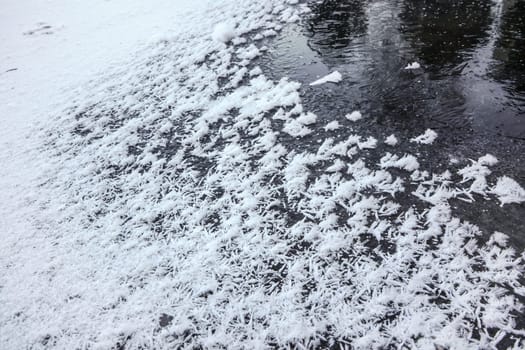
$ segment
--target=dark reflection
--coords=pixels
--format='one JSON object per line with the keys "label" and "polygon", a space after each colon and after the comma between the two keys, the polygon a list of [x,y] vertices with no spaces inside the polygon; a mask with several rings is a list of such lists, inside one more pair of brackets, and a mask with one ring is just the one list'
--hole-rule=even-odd
{"label": "dark reflection", "polygon": [[313,46],[322,50],[330,50],[343,48],[348,46],[356,38],[365,34],[367,29],[367,21],[365,13],[365,0],[348,0],[344,1],[336,0],[326,0],[322,2],[311,6],[313,14],[308,23],[309,31],[311,35],[311,42]]}
{"label": "dark reflection", "polygon": [[[330,108],[341,113],[350,108],[359,108],[383,125],[392,125],[405,129],[428,127],[446,128],[464,137],[470,137],[475,132],[485,132],[525,140],[525,0],[323,0],[309,3],[312,12],[299,32],[289,33],[284,51],[272,58],[273,67],[288,68],[283,74],[307,83],[334,70],[340,71],[344,78],[340,84],[307,90],[310,100],[320,106],[329,99]],[[421,69],[404,70],[411,61],[421,63]]]}
{"label": "dark reflection", "polygon": [[492,21],[491,14],[492,0],[409,0],[404,2],[400,17],[402,21],[401,30],[413,47],[417,55],[425,64],[441,66],[449,64],[457,64],[462,62],[469,56],[473,49],[489,36],[489,29]]}
{"label": "dark reflection", "polygon": [[499,80],[508,81],[520,92],[525,92],[525,1],[521,0],[509,0],[503,2],[500,26],[499,36],[496,42],[493,55],[495,62],[491,76]]}
{"label": "dark reflection", "polygon": [[[450,62],[461,59],[459,52],[465,48],[470,48],[488,35],[483,31],[490,23],[489,8],[482,6],[471,8],[473,4],[484,5],[485,1],[471,1],[459,7],[458,0],[441,2],[442,9],[436,1],[418,0],[409,3],[405,0],[373,1],[340,1],[326,0],[312,7],[312,14],[306,27],[309,47],[320,54],[320,60],[328,66],[338,67],[345,72],[352,84],[352,89],[344,89],[347,100],[359,102],[359,106],[374,116],[379,123],[394,123],[402,127],[411,128],[422,122],[430,121],[441,126],[465,112],[464,98],[454,79],[438,81],[421,70],[412,72],[403,69],[408,63],[416,60],[426,65],[421,59],[419,50],[428,53],[428,60]],[[447,17],[447,5],[451,8],[453,18],[469,14],[471,18],[466,26]],[[469,126],[470,121],[466,118],[454,121],[455,126]],[[463,39],[459,31],[466,29],[471,34]],[[446,40],[456,41],[451,46]]]}

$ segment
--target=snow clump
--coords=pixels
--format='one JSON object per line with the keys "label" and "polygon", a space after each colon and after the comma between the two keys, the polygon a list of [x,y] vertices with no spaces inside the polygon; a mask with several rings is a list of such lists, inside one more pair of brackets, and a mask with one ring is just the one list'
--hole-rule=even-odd
{"label": "snow clump", "polygon": [[336,120],[333,121],[325,125],[324,129],[326,130],[324,131],[331,131],[336,130],[340,128],[340,125],[338,121]]}
{"label": "snow clump", "polygon": [[330,82],[331,83],[337,83],[341,81],[342,79],[342,74],[337,71],[335,71],[331,73],[309,84],[311,86],[315,86],[323,84]]}
{"label": "snow clump", "polygon": [[236,37],[236,32],[234,24],[233,24],[229,22],[222,22],[215,25],[215,26],[213,30],[212,37],[215,41],[221,42],[223,43],[227,43]]}
{"label": "snow clump", "polygon": [[438,136],[438,135],[435,131],[431,129],[427,129],[424,134],[418,136],[409,140],[412,142],[423,144],[432,144]]}
{"label": "snow clump", "polygon": [[388,145],[393,147],[394,146],[398,144],[398,140],[394,134],[392,134],[385,139],[384,143]]}
{"label": "snow clump", "polygon": [[413,62],[409,64],[403,69],[407,70],[411,70],[420,69],[421,67],[421,65],[417,62]]}
{"label": "snow clump", "polygon": [[363,117],[360,111],[354,111],[349,114],[348,113],[345,117],[349,120],[353,122],[355,122],[359,120]]}
{"label": "snow clump", "polygon": [[519,185],[516,181],[506,176],[501,176],[498,180],[493,189],[492,187],[491,193],[495,194],[498,198],[502,205],[512,203],[520,203],[525,202],[525,189]]}

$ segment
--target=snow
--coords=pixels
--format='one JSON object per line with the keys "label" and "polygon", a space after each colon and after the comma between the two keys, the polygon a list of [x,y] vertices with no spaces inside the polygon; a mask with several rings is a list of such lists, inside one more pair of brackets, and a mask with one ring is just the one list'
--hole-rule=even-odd
{"label": "snow", "polygon": [[506,247],[508,242],[508,236],[505,234],[501,232],[497,232],[497,230],[490,238],[488,244],[497,244],[502,247]]}
{"label": "snow", "polygon": [[283,131],[288,134],[295,137],[302,137],[307,135],[311,133],[312,131],[307,127],[303,124],[301,123],[297,120],[291,119],[293,120],[288,121],[283,128]]}
{"label": "snow", "polygon": [[498,163],[498,159],[494,156],[490,154],[486,154],[486,155],[481,157],[478,159],[478,163],[481,165],[492,166],[497,164]]}
{"label": "snow", "polygon": [[398,140],[394,134],[392,134],[386,138],[384,142],[388,145],[393,147],[394,146],[398,144]]}
{"label": "snow", "polygon": [[213,29],[212,38],[216,41],[224,43],[227,43],[236,37],[235,26],[234,24],[227,22],[221,22],[216,25]]}
{"label": "snow", "polygon": [[409,140],[412,142],[423,144],[432,144],[438,136],[438,135],[435,131],[431,129],[427,129],[424,134],[418,136]]}
{"label": "snow", "polygon": [[260,34],[265,37],[270,37],[278,35],[276,31],[272,29],[269,29],[264,31]]}
{"label": "snow", "polygon": [[362,119],[362,113],[361,115],[360,111],[354,111],[349,114],[348,113],[345,117],[349,120],[353,122],[355,122],[361,119]]}
{"label": "snow", "polygon": [[408,70],[420,69],[421,67],[421,65],[417,62],[413,62],[411,63],[410,63],[403,69]]}
{"label": "snow", "polygon": [[250,61],[260,55],[260,49],[258,48],[253,44],[250,45],[250,46],[245,49],[240,49],[240,50],[237,54],[237,55],[241,60],[245,60]]}
{"label": "snow", "polygon": [[317,120],[317,116],[313,113],[312,112],[308,112],[300,115],[297,119],[297,121],[304,125],[310,125],[314,124]]}
{"label": "snow", "polygon": [[238,46],[246,43],[247,42],[246,38],[239,37],[235,37],[231,39],[232,44],[236,46]]}
{"label": "snow", "polygon": [[337,71],[335,71],[331,73],[309,84],[311,86],[315,86],[327,83],[337,83],[341,81],[342,79],[342,74]]}
{"label": "snow", "polygon": [[324,129],[326,130],[324,131],[331,131],[339,129],[341,126],[337,120],[334,120],[325,125]]}
{"label": "snow", "polygon": [[472,181],[470,188],[470,192],[485,195],[487,189],[488,183],[486,177],[493,172],[488,167],[494,165],[499,161],[492,155],[488,154],[481,157],[476,161],[472,161],[471,160],[472,164],[463,168],[458,171],[458,174],[462,176],[462,182],[464,183]]}
{"label": "snow", "polygon": [[255,77],[253,76],[261,75],[263,73],[261,68],[258,66],[254,68],[249,71],[249,73],[250,77]]}
{"label": "snow", "polygon": [[[271,348],[320,348],[332,343],[357,348],[494,348],[504,333],[518,338],[517,347],[524,346],[514,320],[524,306],[516,294],[522,293],[523,257],[510,248],[505,233],[495,232],[488,241],[478,227],[455,216],[450,201],[480,191],[508,206],[523,200],[523,188],[508,176],[492,179],[490,167],[498,163],[496,157],[486,154],[457,172],[429,173],[414,155],[387,153],[365,129],[362,133],[322,136],[327,116],[318,116],[301,105],[301,84],[288,79],[270,80],[253,60],[267,51],[253,39],[264,30],[279,31],[281,25],[307,11],[296,1],[241,1],[143,3],[93,0],[84,6],[57,1],[35,4],[42,15],[64,12],[61,43],[48,35],[7,42],[2,48],[21,71],[8,72],[0,98],[8,119],[2,132],[0,276],[0,342],[5,349],[43,348],[70,349]],[[236,40],[227,46],[211,37],[209,29],[227,21],[235,22]],[[75,31],[68,33],[75,20],[85,24],[96,39],[88,49],[75,46]],[[119,38],[123,43],[110,48],[115,43],[109,33],[115,27],[132,23],[140,24],[136,34]],[[7,8],[16,8],[18,17],[2,18],[3,24],[33,13],[13,0]],[[23,50],[41,44],[40,57],[33,57]],[[58,59],[57,52],[68,49],[72,59]],[[68,79],[53,79],[62,66]],[[99,74],[77,68],[99,66]],[[397,201],[400,196],[409,198],[409,207]],[[101,15],[83,19],[81,13]],[[10,24],[7,31],[23,32]]]}
{"label": "snow", "polygon": [[381,168],[389,168],[393,167],[403,169],[411,172],[419,168],[419,163],[414,155],[407,154],[401,157],[392,154],[387,152],[385,156],[381,158],[380,162]]}
{"label": "snow", "polygon": [[450,157],[449,155],[449,163],[453,165],[455,165],[459,163],[460,161],[459,159],[451,155]]}
{"label": "snow", "polygon": [[371,149],[376,148],[377,144],[377,139],[371,136],[366,139],[366,140],[358,142],[358,147],[361,149]]}
{"label": "snow", "polygon": [[520,203],[525,202],[525,189],[519,185],[516,181],[506,176],[501,176],[498,180],[494,188],[492,188],[491,193],[495,194],[498,198],[502,205],[512,203]]}

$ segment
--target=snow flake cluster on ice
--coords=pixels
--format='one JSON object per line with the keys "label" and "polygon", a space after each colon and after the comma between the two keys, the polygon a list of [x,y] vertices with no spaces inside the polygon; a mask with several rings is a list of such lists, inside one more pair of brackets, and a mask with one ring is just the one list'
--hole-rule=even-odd
{"label": "snow flake cluster on ice", "polygon": [[502,205],[509,203],[520,203],[525,202],[525,190],[514,180],[508,177],[504,176],[499,178],[496,185],[491,191],[492,193],[497,195]]}
{"label": "snow flake cluster on ice", "polygon": [[424,144],[432,144],[438,136],[438,135],[434,130],[428,129],[427,129],[424,134],[418,136],[409,140],[412,142]]}
{"label": "snow flake cluster on ice", "polygon": [[331,73],[311,83],[310,82],[310,86],[315,86],[323,84],[330,82],[331,83],[337,83],[341,81],[342,79],[342,74],[337,71],[335,71]]}
{"label": "snow flake cluster on ice", "polygon": [[410,63],[403,69],[407,70],[411,70],[420,69],[421,67],[421,65],[417,62],[413,62],[411,63]]}
{"label": "snow flake cluster on ice", "polygon": [[346,118],[351,121],[355,122],[361,119],[362,119],[362,115],[360,111],[354,111],[346,115]]}
{"label": "snow flake cluster on ice", "polygon": [[[495,196],[506,206],[525,201],[524,190],[511,178],[490,179],[490,168],[497,160],[486,155],[459,171],[464,182],[454,183],[452,173],[429,174],[414,155],[387,153],[374,162],[367,155],[370,150],[381,152],[373,135],[346,135],[341,141],[328,137],[309,150],[298,141],[312,141],[315,129],[335,130],[340,122],[326,124],[300,104],[300,84],[285,79],[269,81],[252,62],[261,52],[253,33],[269,30],[278,32],[283,24],[300,15],[305,8],[276,1],[257,2],[241,0],[216,6],[209,18],[227,18],[235,24],[235,44],[229,27],[215,27],[213,39],[201,24],[191,35],[161,43],[108,79],[90,84],[45,130],[48,173],[39,189],[50,201],[37,203],[48,217],[57,217],[55,224],[42,222],[41,236],[8,241],[12,254],[1,257],[0,342],[7,348],[197,348],[260,349],[270,347],[324,348],[332,346],[360,348],[478,349],[495,347],[503,338],[523,347],[523,330],[518,329],[515,317],[523,310],[517,295],[525,295],[521,280],[524,259],[508,247],[505,233],[495,232],[484,245],[479,228],[453,215],[450,199],[482,193],[489,199]],[[430,144],[436,136],[427,132],[415,141]],[[414,205],[398,203],[399,196],[408,196]],[[357,122],[362,115],[357,111],[346,117]],[[392,134],[385,142],[395,146],[397,139]]]}
{"label": "snow flake cluster on ice", "polygon": [[398,142],[398,140],[395,135],[391,134],[393,135],[388,136],[385,140],[384,143],[390,146],[396,146]]}
{"label": "snow flake cluster on ice", "polygon": [[212,35],[213,39],[220,42],[226,43],[233,39],[236,35],[235,31],[235,27],[233,24],[229,23],[221,22],[215,26]]}

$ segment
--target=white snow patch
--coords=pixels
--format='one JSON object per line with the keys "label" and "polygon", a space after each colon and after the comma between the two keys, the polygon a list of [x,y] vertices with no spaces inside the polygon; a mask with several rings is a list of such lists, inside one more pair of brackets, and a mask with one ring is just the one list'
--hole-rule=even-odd
{"label": "white snow patch", "polygon": [[334,163],[334,164],[330,166],[325,170],[330,173],[336,172],[339,172],[343,170],[346,166],[345,162],[339,159],[337,159]]}
{"label": "white snow patch", "polygon": [[354,111],[349,114],[348,113],[345,117],[349,120],[353,122],[355,122],[359,120],[363,117],[360,111]]}
{"label": "white snow patch", "polygon": [[432,144],[438,136],[438,135],[435,131],[431,129],[427,129],[424,134],[418,136],[409,140],[412,142],[423,144]]}
{"label": "white snow patch", "polygon": [[317,115],[311,112],[307,112],[300,115],[296,120],[300,123],[304,125],[309,125],[314,124],[317,120]]}
{"label": "white snow patch", "polygon": [[261,75],[263,73],[261,68],[258,66],[254,68],[249,71],[249,73],[250,77],[255,77],[253,76]]}
{"label": "white snow patch", "polygon": [[498,198],[502,205],[512,203],[520,203],[525,202],[525,190],[514,180],[506,176],[501,176],[498,180],[495,186],[491,189],[491,193],[495,194]]}
{"label": "white snow patch", "polygon": [[241,49],[237,52],[237,56],[242,60],[250,61],[260,55],[260,50],[253,44],[252,44],[246,48]]}
{"label": "white snow patch", "polygon": [[320,85],[326,83],[337,83],[341,81],[342,79],[342,74],[337,71],[335,71],[331,73],[309,84],[311,86],[315,86]]}
{"label": "white snow patch", "polygon": [[486,154],[486,155],[481,157],[478,159],[478,163],[482,165],[491,166],[495,165],[498,163],[498,159],[494,156],[490,154]]}
{"label": "white snow patch", "polygon": [[311,133],[312,131],[302,123],[296,119],[291,119],[284,124],[283,131],[285,132],[292,136],[297,137],[302,137],[307,135]]}
{"label": "white snow patch", "polygon": [[374,139],[376,138],[370,136],[364,141],[359,141],[358,144],[357,144],[360,149],[372,149],[377,147],[377,139]]}
{"label": "white snow patch", "polygon": [[300,21],[300,16],[297,14],[295,14],[291,16],[286,20],[288,23],[294,23]]}
{"label": "white snow patch", "polygon": [[461,169],[457,172],[463,177],[462,183],[473,181],[469,189],[469,192],[477,193],[482,195],[486,194],[487,184],[486,176],[490,175],[491,171],[487,166],[494,165],[499,161],[493,156],[489,154],[481,157],[476,161],[472,161],[472,164]]}
{"label": "white snow patch", "polygon": [[419,168],[419,164],[417,160],[413,155],[407,154],[400,158],[400,157],[387,152],[385,156],[381,158],[380,163],[381,168],[388,168],[393,167],[403,169],[411,172]]}
{"label": "white snow patch", "polygon": [[398,144],[398,140],[394,134],[392,134],[385,139],[384,143],[388,145],[393,147],[394,146]]}
{"label": "white snow patch", "polygon": [[340,125],[338,121],[337,120],[333,120],[335,121],[330,122],[324,126],[325,131],[331,131],[336,130],[340,128]]}
{"label": "white snow patch", "polygon": [[224,43],[227,43],[237,36],[236,33],[235,26],[233,23],[229,22],[222,22],[215,25],[215,26],[212,33],[212,38],[216,41]]}
{"label": "white snow patch", "polygon": [[276,31],[272,29],[270,29],[263,31],[261,34],[265,37],[270,37],[278,35]]}
{"label": "white snow patch", "polygon": [[235,38],[231,39],[232,44],[237,46],[240,45],[245,44],[247,41],[247,39],[243,37],[233,37]]}
{"label": "white snow patch", "polygon": [[508,243],[509,238],[508,235],[505,234],[501,232],[496,231],[490,238],[488,243],[489,245],[493,244],[497,244],[501,247],[506,247]]}
{"label": "white snow patch", "polygon": [[413,62],[409,64],[403,69],[408,70],[420,69],[421,67],[421,65],[417,62]]}

